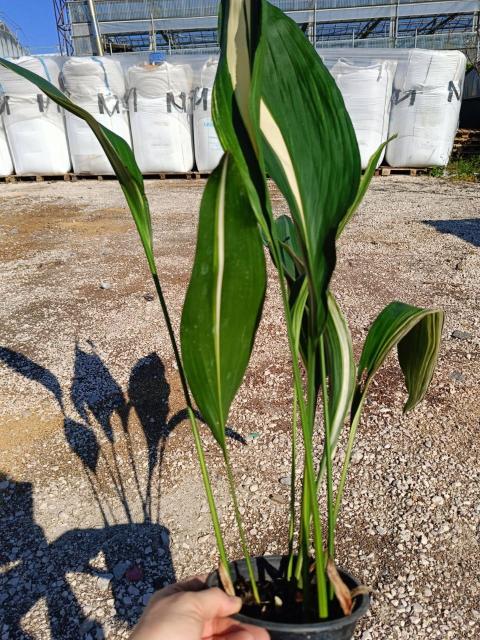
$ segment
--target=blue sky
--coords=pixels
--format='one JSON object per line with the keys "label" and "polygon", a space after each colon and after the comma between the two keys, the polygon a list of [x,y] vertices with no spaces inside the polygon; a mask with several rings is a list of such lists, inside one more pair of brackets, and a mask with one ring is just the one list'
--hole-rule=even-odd
{"label": "blue sky", "polygon": [[5,19],[10,26],[19,29],[19,36],[22,43],[31,49],[32,53],[37,53],[56,52],[58,43],[53,7],[53,0],[0,0],[0,19]]}

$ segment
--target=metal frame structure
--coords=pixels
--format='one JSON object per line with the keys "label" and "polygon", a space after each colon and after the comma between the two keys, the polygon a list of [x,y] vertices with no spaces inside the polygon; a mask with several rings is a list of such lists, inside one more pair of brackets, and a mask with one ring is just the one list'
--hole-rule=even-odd
{"label": "metal frame structure", "polygon": [[63,55],[72,55],[75,53],[72,41],[72,27],[67,9],[67,0],[53,0],[54,13],[55,17],[57,30],[60,53]]}
{"label": "metal frame structure", "polygon": [[[461,49],[469,53],[470,59],[480,59],[479,30],[480,0],[270,0],[295,20],[310,39],[318,47],[409,47]],[[73,50],[76,55],[89,55],[103,49],[108,53],[150,50],[185,51],[216,51],[218,0],[54,0],[61,49],[67,53]]]}

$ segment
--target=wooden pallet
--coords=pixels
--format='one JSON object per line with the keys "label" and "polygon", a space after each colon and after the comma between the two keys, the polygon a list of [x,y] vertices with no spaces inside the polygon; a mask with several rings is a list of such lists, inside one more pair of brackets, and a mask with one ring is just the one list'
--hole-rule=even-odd
{"label": "wooden pallet", "polygon": [[375,175],[378,176],[403,175],[413,176],[426,175],[430,174],[430,168],[419,168],[399,167],[381,166],[375,171]]}
{"label": "wooden pallet", "polygon": [[456,159],[469,156],[480,155],[480,130],[474,129],[459,129],[455,139],[451,158]]}
{"label": "wooden pallet", "polygon": [[[99,181],[108,180],[116,180],[116,175],[95,175],[67,173],[62,175],[48,176],[39,175],[23,176],[12,175],[5,177],[0,177],[0,182],[8,183],[25,182],[63,181],[70,182],[74,182],[82,180],[95,180]],[[162,180],[171,179],[198,180],[207,178],[209,174],[193,171],[183,173],[171,173],[145,174],[143,178],[147,180],[154,179],[158,179]]]}
{"label": "wooden pallet", "polygon": [[[21,176],[13,175],[0,178],[0,183],[35,182],[48,182],[59,181],[74,182],[84,180],[95,180],[99,181],[108,180],[116,180],[116,175],[96,175],[67,173],[62,175],[52,176],[44,176],[40,175],[32,176]],[[430,168],[391,167],[387,166],[382,166],[375,170],[375,176],[405,175],[412,176],[426,175],[430,173]],[[210,174],[192,171],[184,173],[170,173],[148,174],[144,175],[144,180],[166,180],[170,179],[193,180],[207,179]]]}

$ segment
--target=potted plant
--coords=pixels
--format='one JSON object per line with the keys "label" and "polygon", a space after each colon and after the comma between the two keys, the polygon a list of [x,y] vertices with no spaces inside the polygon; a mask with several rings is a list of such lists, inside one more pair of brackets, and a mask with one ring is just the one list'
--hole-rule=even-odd
{"label": "potted plant", "polygon": [[[368,592],[351,575],[335,566],[335,532],[357,430],[370,383],[388,354],[396,346],[408,393],[405,411],[414,407],[426,394],[437,359],[444,313],[393,301],[373,321],[356,365],[349,328],[330,287],[336,256],[336,241],[358,207],[368,187],[384,145],[377,150],[362,178],[356,138],[340,93],[322,61],[294,22],[265,0],[223,0],[220,19],[221,53],[213,98],[213,118],[225,155],[207,181],[201,204],[195,260],[182,314],[180,355],[156,268],[149,209],[141,176],[129,146],[46,81],[5,60],[0,63],[27,78],[61,106],[87,121],[104,149],[118,177],[139,232],[164,315],[180,375],[219,552],[219,570],[211,573],[209,584],[221,583],[227,591],[242,596],[244,603],[240,619],[268,628],[272,639],[315,638],[350,638],[357,620],[368,609]],[[291,356],[293,396],[291,490],[288,551],[283,557],[251,557],[238,506],[235,484],[225,432],[230,405],[245,375],[265,299],[266,273],[264,244],[277,271]],[[222,453],[244,557],[236,562],[229,562],[204,455],[196,408],[216,439]],[[288,202],[290,216],[274,217],[266,177],[270,175]],[[303,450],[300,511],[295,511],[299,440]],[[319,428],[323,433],[323,450],[319,467],[314,464],[313,433]],[[347,429],[347,444],[341,455],[337,446],[342,429]],[[334,487],[333,468],[338,461],[341,471],[339,484]],[[325,512],[321,510],[319,495],[323,485],[326,496]]]}

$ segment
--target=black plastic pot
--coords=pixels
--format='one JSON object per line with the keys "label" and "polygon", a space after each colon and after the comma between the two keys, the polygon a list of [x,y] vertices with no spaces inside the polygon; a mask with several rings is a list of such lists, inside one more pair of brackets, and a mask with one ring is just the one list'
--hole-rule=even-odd
{"label": "black plastic pot", "polygon": [[[266,621],[239,614],[233,617],[240,622],[257,626],[268,630],[271,640],[350,640],[353,635],[354,629],[359,619],[367,612],[370,601],[368,594],[362,594],[356,598],[355,607],[351,615],[332,620],[317,623],[301,624],[291,624]],[[264,580],[271,581],[274,575],[287,560],[287,556],[260,556],[252,559],[255,577]],[[241,576],[248,580],[248,575],[245,560],[240,560],[231,563],[233,577]],[[346,571],[339,569],[342,578],[350,589],[359,586],[359,582]],[[207,584],[212,587],[219,585],[218,573],[214,572],[207,578]]]}

